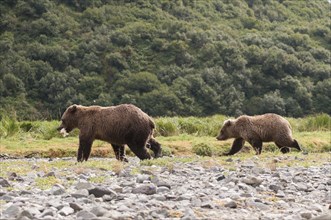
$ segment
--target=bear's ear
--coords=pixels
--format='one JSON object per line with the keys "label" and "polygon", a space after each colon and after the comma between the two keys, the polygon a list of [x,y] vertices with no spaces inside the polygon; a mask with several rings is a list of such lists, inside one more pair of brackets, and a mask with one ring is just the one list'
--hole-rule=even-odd
{"label": "bear's ear", "polygon": [[71,105],[73,106],[69,107],[68,111],[72,113],[74,113],[77,109],[77,105]]}
{"label": "bear's ear", "polygon": [[233,121],[229,119],[225,121],[224,122],[224,126],[229,126],[233,124]]}

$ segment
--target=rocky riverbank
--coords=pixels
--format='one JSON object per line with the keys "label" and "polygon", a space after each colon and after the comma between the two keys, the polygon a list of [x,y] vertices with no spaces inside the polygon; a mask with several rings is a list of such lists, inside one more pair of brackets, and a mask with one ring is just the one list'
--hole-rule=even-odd
{"label": "rocky riverbank", "polygon": [[[2,219],[19,219],[23,220],[34,219],[133,219],[141,220],[146,219],[259,219],[263,220],[280,219],[331,219],[331,160],[315,166],[304,166],[300,165],[286,166],[280,166],[284,160],[306,160],[293,156],[277,156],[267,159],[268,163],[261,163],[260,158],[255,156],[244,160],[228,158],[224,159],[225,166],[211,158],[202,160],[170,159],[163,158],[163,164],[155,165],[141,165],[137,158],[129,158],[129,163],[123,165],[113,159],[105,159],[93,158],[83,164],[76,164],[74,158],[66,158],[50,160],[46,159],[2,159],[1,163],[0,192],[0,210]],[[106,164],[113,164],[109,168]],[[233,165],[228,167],[226,163]]]}

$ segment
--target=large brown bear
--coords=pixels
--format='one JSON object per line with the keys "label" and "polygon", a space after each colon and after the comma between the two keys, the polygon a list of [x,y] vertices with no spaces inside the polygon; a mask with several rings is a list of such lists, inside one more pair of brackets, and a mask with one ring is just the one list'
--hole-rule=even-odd
{"label": "large brown bear", "polygon": [[244,115],[232,120],[230,119],[225,121],[217,138],[219,140],[226,140],[230,138],[235,138],[235,139],[229,152],[223,155],[232,155],[240,151],[243,146],[245,141],[249,142],[255,150],[257,154],[261,154],[262,146],[262,142],[274,142],[280,149],[283,154],[289,152],[289,147],[295,148],[301,151],[301,149],[297,141],[292,138],[292,134],[291,127],[288,121],[284,118],[276,114],[263,114],[265,115],[250,116]]}
{"label": "large brown bear", "polygon": [[115,155],[118,160],[127,161],[125,157],[124,145],[128,145],[132,152],[142,160],[152,158],[145,147],[149,147],[153,152],[155,157],[161,157],[161,146],[153,137],[153,132],[155,125],[151,118],[139,108],[131,104],[122,104],[122,105],[107,107],[93,106],[87,107],[79,105],[73,105],[67,108],[61,119],[62,123],[58,129],[68,133],[75,128],[80,129],[79,140],[79,145],[77,159],[80,162],[88,160],[91,150],[92,144],[95,139],[106,141],[112,144]]}

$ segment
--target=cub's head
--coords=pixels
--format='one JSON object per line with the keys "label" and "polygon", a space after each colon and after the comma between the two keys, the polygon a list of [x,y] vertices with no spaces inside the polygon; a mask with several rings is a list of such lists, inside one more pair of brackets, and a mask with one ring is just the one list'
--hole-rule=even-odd
{"label": "cub's head", "polygon": [[61,125],[56,129],[65,135],[71,131],[78,126],[78,116],[79,106],[75,105],[70,105],[63,114],[61,118]]}
{"label": "cub's head", "polygon": [[225,121],[224,121],[223,125],[220,131],[220,133],[217,137],[217,140],[226,140],[230,138],[233,138],[233,132],[232,132],[235,121],[230,119],[229,119]]}

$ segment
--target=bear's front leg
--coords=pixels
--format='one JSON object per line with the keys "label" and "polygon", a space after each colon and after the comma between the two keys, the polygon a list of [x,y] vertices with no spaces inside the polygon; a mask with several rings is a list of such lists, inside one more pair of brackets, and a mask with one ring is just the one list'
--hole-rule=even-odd
{"label": "bear's front leg", "polygon": [[240,151],[242,148],[245,142],[246,141],[242,138],[239,138],[235,139],[229,152],[227,153],[222,154],[225,156],[232,155]]}
{"label": "bear's front leg", "polygon": [[90,155],[92,144],[93,142],[94,141],[88,138],[83,137],[85,136],[80,136],[79,141],[79,147],[77,157],[77,161],[80,162],[87,161]]}

